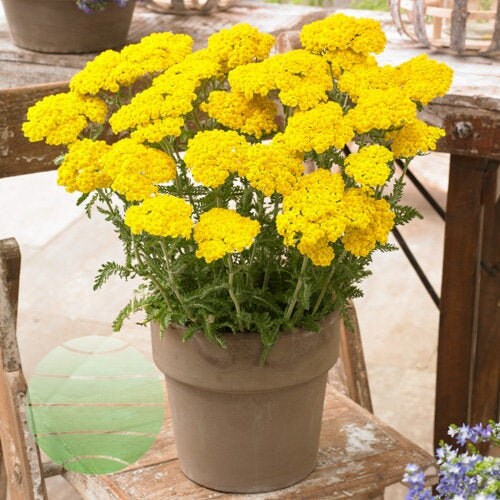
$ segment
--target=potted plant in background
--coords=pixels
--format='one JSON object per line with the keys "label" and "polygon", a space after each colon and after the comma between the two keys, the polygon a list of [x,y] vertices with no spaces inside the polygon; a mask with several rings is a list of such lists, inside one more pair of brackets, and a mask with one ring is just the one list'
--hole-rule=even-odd
{"label": "potted plant in background", "polygon": [[96,52],[107,49],[121,47],[125,44],[135,5],[135,0],[2,0],[11,36],[14,44],[22,48],[40,52],[59,53],[75,53]]}
{"label": "potted plant in background", "polygon": [[[395,67],[379,67],[373,55],[384,50],[385,36],[378,22],[338,14],[304,27],[301,33],[302,49],[269,57],[275,39],[243,23],[210,36],[207,48],[192,53],[190,36],[159,33],[145,37],[140,43],[100,54],[70,81],[70,92],[44,98],[29,110],[23,133],[31,140],[67,146],[67,153],[59,159],[58,184],[82,193],[77,203],[103,214],[113,226],[124,247],[124,262],[106,262],[97,274],[95,286],[100,287],[112,274],[125,278],[141,277],[144,282],[113,324],[116,330],[132,312],[145,311],[144,323],[152,323],[153,357],[165,374],[180,462],[187,476],[205,486],[225,491],[252,492],[281,488],[303,479],[315,467],[327,373],[338,357],[338,325],[348,300],[361,294],[356,285],[368,275],[372,252],[393,250],[387,239],[392,226],[409,222],[418,212],[402,203],[405,171],[412,158],[434,148],[443,131],[419,121],[416,113],[433,98],[446,92],[453,76],[449,68],[422,55]],[[398,173],[393,166],[394,157],[402,159],[405,169]],[[348,142],[354,153],[347,156]]]}

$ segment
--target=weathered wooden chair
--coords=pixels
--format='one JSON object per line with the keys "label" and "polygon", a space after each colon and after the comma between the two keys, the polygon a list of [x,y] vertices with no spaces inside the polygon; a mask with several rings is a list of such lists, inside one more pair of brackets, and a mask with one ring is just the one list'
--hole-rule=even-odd
{"label": "weathered wooden chair", "polygon": [[[180,471],[172,440],[168,413],[163,428],[153,448],[135,464],[121,472],[111,475],[93,476],[74,473],[52,463],[41,463],[38,447],[27,425],[26,386],[17,343],[16,330],[21,255],[16,239],[0,240],[0,433],[5,471],[0,477],[0,498],[5,498],[5,490],[8,489],[11,500],[35,500],[48,498],[43,478],[61,473],[84,498],[113,499],[145,499],[173,497],[206,498],[211,492],[187,480]],[[272,498],[339,498],[350,496],[357,498],[374,498],[387,486],[400,480],[406,463],[413,462],[428,468],[433,462],[432,457],[372,415],[368,383],[355,311],[351,307],[350,318],[354,328],[350,331],[342,328],[340,361],[330,373],[325,406],[318,467],[309,478],[295,486],[272,494]],[[169,477],[168,488],[155,478]],[[341,394],[337,389],[341,389],[346,395]]]}

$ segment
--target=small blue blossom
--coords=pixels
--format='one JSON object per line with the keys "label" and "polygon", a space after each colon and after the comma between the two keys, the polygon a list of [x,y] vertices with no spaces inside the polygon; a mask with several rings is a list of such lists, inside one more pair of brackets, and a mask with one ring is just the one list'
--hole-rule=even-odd
{"label": "small blue blossom", "polygon": [[438,476],[438,483],[436,487],[437,496],[433,496],[429,488],[425,488],[426,476],[418,465],[410,464],[406,467],[403,482],[407,484],[409,489],[406,500],[431,500],[440,499],[463,500],[500,500],[500,458],[481,455],[474,444],[486,442],[499,446],[500,442],[500,423],[491,422],[485,426],[480,424],[470,427],[464,424],[460,426],[451,425],[448,433],[461,448],[467,444],[467,452],[462,452],[443,442],[436,452],[437,463],[439,467]]}

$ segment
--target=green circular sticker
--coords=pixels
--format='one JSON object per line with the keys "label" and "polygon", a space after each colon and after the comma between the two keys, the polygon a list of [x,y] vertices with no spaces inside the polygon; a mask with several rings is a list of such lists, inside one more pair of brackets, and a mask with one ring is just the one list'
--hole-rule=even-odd
{"label": "green circular sticker", "polygon": [[88,474],[104,474],[116,472],[134,463],[150,449],[160,430],[164,419],[165,401],[161,380],[153,364],[133,347],[113,337],[87,336],[69,341],[51,351],[37,366],[28,386],[28,423],[40,448],[55,462],[62,465],[65,469]]}

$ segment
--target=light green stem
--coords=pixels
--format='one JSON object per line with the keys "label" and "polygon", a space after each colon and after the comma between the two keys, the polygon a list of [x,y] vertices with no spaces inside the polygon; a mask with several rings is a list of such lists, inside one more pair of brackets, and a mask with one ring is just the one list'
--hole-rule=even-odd
{"label": "light green stem", "polygon": [[172,290],[183,310],[187,318],[194,322],[194,321],[189,312],[185,304],[182,296],[177,286],[176,281],[171,268],[170,261],[171,256],[169,254],[165,246],[165,243],[160,239],[160,245],[162,249],[165,259],[165,263],[167,270],[167,275],[170,286]]}
{"label": "light green stem", "polygon": [[[172,311],[173,309],[165,290],[153,274],[148,273],[146,276],[155,286],[162,296],[168,308]],[[144,266],[144,263],[137,247],[137,244],[134,236],[131,231],[131,238],[134,250],[135,255],[137,260],[141,266]]]}
{"label": "light green stem", "polygon": [[241,308],[234,289],[234,269],[231,256],[227,254],[226,259],[228,266],[229,273],[228,280],[228,285],[229,293],[235,307],[237,315],[238,325],[241,331],[243,331],[243,326],[241,318]]}
{"label": "light green stem", "polygon": [[312,312],[313,316],[316,313],[320,306],[336,269],[339,263],[345,258],[346,252],[344,251],[333,263],[328,276],[326,280],[315,304]]}
{"label": "light green stem", "polygon": [[304,256],[300,272],[295,288],[293,295],[290,301],[284,316],[285,320],[289,320],[291,317],[297,301],[299,293],[303,285],[303,280],[306,269],[309,261],[308,257]]}

